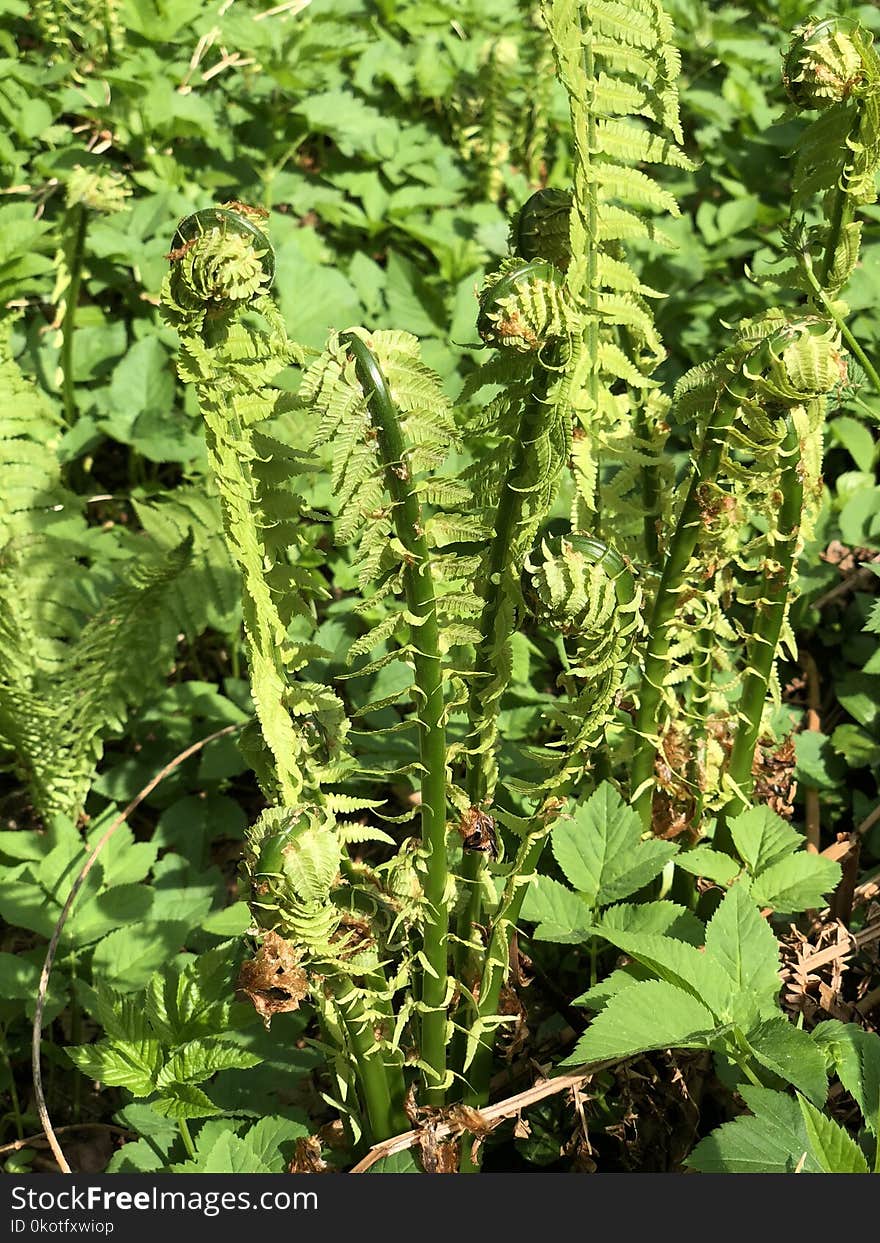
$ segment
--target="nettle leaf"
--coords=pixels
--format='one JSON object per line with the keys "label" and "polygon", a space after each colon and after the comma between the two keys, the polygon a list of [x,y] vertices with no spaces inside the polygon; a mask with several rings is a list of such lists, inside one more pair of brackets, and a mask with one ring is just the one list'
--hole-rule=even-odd
{"label": "nettle leaf", "polygon": [[174,1083],[168,1086],[161,1095],[152,1100],[150,1104],[157,1113],[174,1120],[217,1116],[225,1112],[213,1103],[204,1091],[194,1085]]}
{"label": "nettle leaf", "polygon": [[827,1095],[828,1085],[824,1056],[808,1032],[794,1026],[786,1017],[781,1015],[763,1022],[748,1032],[747,1040],[757,1060],[768,1069],[794,1086],[818,1105],[823,1104]]}
{"label": "nettle leaf", "polygon": [[800,853],[773,863],[752,880],[750,891],[753,901],[760,907],[768,907],[780,913],[792,913],[824,906],[827,894],[834,890],[840,879],[841,871],[839,864],[822,856]]}
{"label": "nettle leaf", "polygon": [[824,1115],[800,1095],[798,1101],[804,1121],[811,1150],[822,1171],[828,1173],[869,1173],[868,1166],[864,1154],[855,1142],[842,1127]]}
{"label": "nettle leaf", "polygon": [[693,913],[684,907],[667,900],[637,904],[620,903],[606,909],[597,924],[599,930],[611,929],[626,932],[650,934],[664,934],[695,946],[702,946],[704,938],[704,925]]}
{"label": "nettle leaf", "polygon": [[596,1012],[606,1005],[610,998],[640,982],[651,979],[652,975],[648,968],[636,962],[615,970],[607,977],[573,1000],[573,1004],[585,1006]]}
{"label": "nettle leaf", "polygon": [[757,1086],[742,1086],[739,1091],[754,1116],[743,1116],[719,1127],[697,1145],[684,1163],[693,1169],[705,1173],[791,1173],[798,1169],[805,1173],[820,1173],[824,1169],[812,1151],[803,1116],[797,1101],[785,1093]]}
{"label": "nettle leaf", "polygon": [[260,1157],[247,1140],[238,1136],[232,1131],[224,1131],[204,1153],[200,1144],[196,1161],[188,1161],[175,1167],[175,1172],[182,1173],[252,1174],[267,1174],[280,1171],[271,1169]]}
{"label": "nettle leaf", "polygon": [[556,859],[572,886],[583,894],[586,901],[595,906],[603,906],[628,896],[652,880],[679,849],[673,844],[655,840],[641,841],[641,821],[636,812],[624,802],[610,783],[603,783],[586,802],[575,807],[571,816],[558,820],[552,832],[552,848]]}
{"label": "nettle leaf", "polygon": [[867,1127],[876,1137],[880,1132],[880,1036],[857,1026],[831,1019],[818,1024],[812,1033],[812,1039],[824,1054],[828,1063],[860,1108]]}
{"label": "nettle leaf", "polygon": [[242,1140],[261,1163],[272,1173],[283,1173],[287,1170],[296,1140],[309,1134],[308,1127],[291,1119],[277,1116],[271,1116],[262,1119],[247,1131]]}
{"label": "nettle leaf", "polygon": [[707,1047],[716,1026],[712,1012],[689,993],[664,981],[651,980],[637,983],[610,997],[606,1006],[595,1018],[563,1065],[581,1065],[609,1059],[620,1059],[652,1049]]}
{"label": "nettle leaf", "polygon": [[726,974],[733,985],[734,995],[753,997],[759,1008],[774,1008],[780,985],[778,973],[778,944],[767,922],[763,919],[746,889],[740,884],[732,887],[706,926],[705,950]]}
{"label": "nettle leaf", "polygon": [[790,855],[803,845],[804,838],[766,805],[751,808],[731,820],[729,827],[737,851],[752,874],[756,875],[775,862]]}
{"label": "nettle leaf", "polygon": [[575,893],[559,882],[549,877],[538,875],[527,890],[520,918],[539,924],[534,934],[536,939],[563,943],[576,944],[588,938],[593,914],[591,908],[581,895]]}

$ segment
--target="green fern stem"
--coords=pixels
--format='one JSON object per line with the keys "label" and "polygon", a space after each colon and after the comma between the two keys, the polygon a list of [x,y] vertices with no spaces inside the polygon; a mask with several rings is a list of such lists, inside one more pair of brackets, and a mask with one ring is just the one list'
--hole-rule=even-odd
{"label": "green fern stem", "polygon": [[66,422],[70,427],[76,420],[76,405],[74,387],[74,356],[73,347],[77,305],[80,293],[87,226],[87,210],[82,204],[76,204],[70,210],[68,220],[71,242],[68,262],[70,278],[66,293],[61,345],[60,364],[62,375],[62,398]]}
{"label": "green fern stem", "polygon": [[[350,978],[329,967],[326,980],[344,1027],[346,1038],[357,1067],[357,1077],[372,1141],[377,1142],[389,1137],[406,1126],[405,1118],[399,1104],[395,1104],[389,1082],[389,1074],[364,1004],[364,999]],[[400,1067],[391,1067],[399,1073]]]}
{"label": "green fern stem", "polygon": [[446,740],[443,671],[433,578],[419,500],[410,476],[406,447],[397,410],[377,359],[365,341],[354,332],[341,335],[340,342],[353,355],[358,379],[367,399],[377,433],[379,451],[385,467],[386,484],[393,502],[393,520],[397,536],[406,553],[404,588],[409,611],[416,619],[414,653],[415,691],[418,700],[420,761],[422,766],[421,809],[422,841],[427,857],[424,893],[426,908],[423,944],[421,1059],[432,1077],[425,1094],[429,1103],[442,1104],[445,1096],[446,1074],[448,965],[448,930],[446,825]]}
{"label": "green fern stem", "polygon": [[743,675],[743,688],[738,711],[739,722],[728,767],[728,780],[735,793],[721,815],[715,837],[716,848],[732,852],[733,846],[726,820],[747,808],[753,784],[752,767],[755,749],[760,731],[763,711],[788,602],[790,585],[793,573],[804,498],[799,433],[789,413],[786,433],[778,451],[785,464],[780,479],[781,498],[775,536],[771,552],[773,567],[768,573],[766,592],[760,604],[748,650],[747,667]]}
{"label": "green fern stem", "polygon": [[702,812],[704,793],[701,781],[701,753],[705,761],[707,738],[707,720],[714,663],[713,659],[714,631],[706,626],[698,632],[697,645],[693,665],[690,698],[689,734],[693,755],[691,777],[694,793],[694,821],[698,822]]}
{"label": "green fern stem", "polygon": [[726,392],[719,395],[707,425],[701,446],[694,462],[690,484],[670,542],[652,610],[648,620],[648,639],[637,714],[635,719],[636,745],[631,777],[634,805],[640,813],[645,831],[651,828],[652,816],[655,760],[662,687],[669,668],[670,629],[684,584],[686,571],[696,548],[703,525],[701,498],[704,487],[715,479],[720,467],[728,432],[735,416],[737,388],[745,395],[751,382],[741,376]]}
{"label": "green fern stem", "polygon": [[[564,806],[571,780],[564,777],[567,758],[559,767],[559,781],[557,793],[545,800],[530,822],[519,849],[500,901],[489,939],[476,1009],[477,1020],[483,1020],[497,1012],[501,993],[509,968],[511,932],[519,918],[530,878],[536,871],[555,819]],[[479,1110],[487,1103],[494,1056],[494,1036],[482,1035],[466,1074],[466,1088],[463,1095],[463,1103]],[[478,1172],[479,1166],[470,1159],[470,1145],[464,1140],[462,1146],[460,1170],[464,1173]]]}
{"label": "green fern stem", "polygon": [[847,324],[840,312],[840,304],[829,297],[816,275],[809,255],[805,253],[801,256],[803,260],[803,271],[815,299],[824,312],[836,326],[850,351],[859,363],[870,381],[876,393],[880,394],[880,374]]}
{"label": "green fern stem", "polygon": [[[529,395],[523,406],[513,452],[498,502],[486,576],[487,589],[480,621],[481,640],[476,650],[474,668],[477,678],[472,685],[468,705],[469,742],[465,786],[471,807],[484,808],[492,802],[497,774],[497,762],[493,745],[497,729],[497,718],[503,689],[497,658],[509,638],[513,620],[504,609],[505,600],[509,598],[512,578],[520,569],[512,563],[516,537],[523,516],[524,492],[522,485],[545,414],[547,391],[554,378],[552,367],[557,354],[555,350],[545,366],[538,363]],[[482,915],[482,874],[485,869],[485,856],[480,852],[471,852],[463,858],[461,877],[467,897],[457,925],[456,977],[464,980],[473,964],[474,954],[469,948],[471,936]]]}

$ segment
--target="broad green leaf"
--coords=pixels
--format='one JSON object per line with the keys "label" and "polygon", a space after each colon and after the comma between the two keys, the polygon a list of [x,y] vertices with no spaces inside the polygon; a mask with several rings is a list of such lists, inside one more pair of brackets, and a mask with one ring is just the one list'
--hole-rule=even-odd
{"label": "broad green leaf", "polygon": [[603,1010],[595,1017],[573,1052],[561,1065],[582,1065],[597,1061],[622,1058],[651,1049],[684,1048],[702,1048],[707,1046],[716,1028],[716,1023],[711,1011],[687,992],[663,981],[640,982],[612,996]]}
{"label": "broad green leaf", "polygon": [[128,1088],[135,1096],[147,1096],[155,1090],[158,1068],[161,1063],[161,1046],[156,1039],[145,1039],[137,1042],[103,1041],[97,1044],[68,1048],[64,1051],[72,1062],[88,1077],[105,1085]]}
{"label": "broad green leaf", "polygon": [[142,989],[153,974],[182,948],[189,928],[188,922],[159,922],[150,920],[119,929],[102,939],[96,947],[93,957],[93,970],[97,977],[126,991]]}
{"label": "broad green leaf", "polygon": [[570,817],[559,818],[552,832],[552,848],[559,865],[574,888],[583,893],[588,904],[603,906],[628,896],[657,876],[667,861],[678,852],[674,844],[653,840],[641,842],[641,822],[635,811],[624,803],[611,783],[603,783],[586,802],[575,806]]}
{"label": "broad green leaf", "polygon": [[247,1068],[259,1064],[262,1058],[240,1047],[230,1044],[215,1042],[210,1043],[194,1040],[175,1051],[174,1055],[162,1068],[157,1079],[157,1087],[164,1088],[172,1084],[200,1083],[222,1070]]}
{"label": "broad green leaf", "polygon": [[799,1095],[798,1100],[804,1120],[811,1151],[820,1167],[825,1173],[869,1173],[868,1166],[864,1154],[855,1142],[842,1127],[821,1113],[807,1100]]}
{"label": "broad green leaf", "polygon": [[616,969],[608,976],[574,999],[572,1004],[585,1006],[594,1011],[600,1010],[612,996],[630,987],[637,982],[644,981],[652,978],[652,973],[645,967],[638,963],[630,963],[626,967]]}
{"label": "broad green leaf", "polygon": [[214,911],[203,920],[201,924],[202,930],[215,936],[230,937],[243,935],[253,922],[250,910],[246,903],[239,901],[221,910]]}
{"label": "broad green leaf", "polygon": [[737,862],[728,855],[705,846],[698,846],[688,851],[680,851],[676,858],[675,866],[691,874],[703,877],[724,886],[729,885],[741,870]]}
{"label": "broad green leaf", "polygon": [[174,1120],[209,1117],[224,1113],[210,1099],[205,1092],[192,1084],[174,1083],[165,1088],[161,1095],[150,1101],[151,1106],[156,1112]]}
{"label": "broad green leaf", "polygon": [[158,1173],[166,1169],[166,1162],[145,1138],[126,1143],[113,1154],[106,1168],[106,1173]]}
{"label": "broad green leaf", "polygon": [[840,879],[840,864],[819,855],[813,855],[803,852],[778,861],[770,865],[754,878],[750,886],[753,901],[760,907],[769,907],[780,913],[793,913],[824,906],[829,893],[833,891]]}
{"label": "broad green leaf", "polygon": [[743,1086],[740,1091],[753,1115],[740,1117],[719,1127],[697,1145],[684,1163],[702,1173],[793,1173],[797,1168],[806,1173],[819,1173],[823,1169],[812,1153],[802,1114],[797,1102],[788,1094],[754,1086]]}
{"label": "broad green leaf", "polygon": [[731,820],[729,828],[737,851],[753,875],[760,873],[771,864],[791,854],[803,845],[804,838],[766,805],[753,807]]}
{"label": "broad green leaf", "polygon": [[228,1025],[228,1017],[232,1002],[233,984],[237,961],[232,954],[233,942],[225,942],[199,957],[182,972],[170,968],[151,980],[145,993],[145,1008],[154,1029],[168,1045],[177,1046],[201,1036],[211,1036]]}
{"label": "broad green leaf", "polygon": [[733,986],[734,996],[740,994],[754,999],[758,1010],[773,1008],[780,988],[778,972],[778,945],[772,932],[743,885],[739,883],[731,888],[706,927],[706,951],[726,974]]}
{"label": "broad green leaf", "polygon": [[606,908],[596,926],[599,930],[606,928],[627,932],[664,935],[698,946],[703,944],[705,931],[702,922],[688,909],[669,900],[660,900],[637,904],[621,903]]}
{"label": "broad green leaf", "polygon": [[837,1020],[829,1020],[817,1025],[812,1034],[812,1038],[823,1052],[843,1085],[857,1103],[867,1126],[876,1137],[880,1131],[880,1036],[853,1024],[845,1024]]}
{"label": "broad green leaf", "polygon": [[749,1031],[746,1038],[755,1056],[761,1064],[794,1086],[817,1105],[823,1104],[827,1095],[828,1085],[824,1056],[808,1032],[798,1028],[785,1017],[781,1015],[764,1021]]}
{"label": "broad green leaf", "polygon": [[524,920],[536,922],[539,926],[534,933],[536,939],[564,943],[579,943],[587,939],[592,921],[592,911],[582,897],[552,878],[539,875],[528,887],[521,915]]}
{"label": "broad green leaf", "polygon": [[730,981],[708,954],[693,946],[672,937],[616,931],[606,926],[602,934],[620,950],[640,963],[661,979],[692,995],[711,1010],[717,1027],[732,1019],[732,993]]}
{"label": "broad green leaf", "polygon": [[259,1161],[272,1173],[282,1173],[287,1170],[296,1140],[309,1134],[309,1130],[305,1125],[284,1117],[265,1117],[249,1129],[243,1137],[243,1141],[251,1150]]}
{"label": "broad green leaf", "polygon": [[227,1130],[215,1142],[207,1152],[203,1154],[200,1145],[197,1162],[188,1162],[180,1168],[181,1172],[192,1172],[222,1174],[267,1174],[280,1171],[271,1169],[260,1157],[247,1141]]}

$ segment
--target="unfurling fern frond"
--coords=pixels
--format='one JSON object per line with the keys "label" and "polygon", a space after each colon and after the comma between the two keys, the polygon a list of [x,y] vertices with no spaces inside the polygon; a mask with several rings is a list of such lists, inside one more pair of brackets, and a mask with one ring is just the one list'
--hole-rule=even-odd
{"label": "unfurling fern frond", "polygon": [[[291,398],[271,385],[280,370],[302,356],[288,338],[280,314],[268,292],[274,273],[274,253],[261,228],[263,213],[237,205],[198,212],[181,223],[174,240],[171,269],[163,284],[162,313],[180,334],[179,371],[183,379],[196,385],[206,429],[209,458],[221,499],[227,544],[242,577],[244,622],[248,646],[252,692],[268,756],[258,766],[270,797],[294,806],[305,787],[318,797],[321,781],[333,776],[333,758],[340,754],[347,723],[342,705],[332,694],[294,677],[313,653],[310,645],[293,641],[287,628],[295,612],[311,617],[314,597],[325,591],[320,576],[300,559],[310,546],[303,504],[291,482],[306,466],[301,454],[280,445],[258,425],[287,408]],[[331,755],[315,744],[312,715],[319,714],[332,742]]]}
{"label": "unfurling fern frond", "polygon": [[679,678],[671,663],[699,647],[699,637],[681,610],[696,575],[711,582],[716,577],[727,601],[752,611],[753,619],[739,712],[747,724],[738,729],[723,794],[749,787],[751,759],[791,592],[796,547],[816,502],[824,396],[840,381],[840,337],[827,323],[813,318],[788,323],[778,311],[745,327],[740,339],[709,366],[700,366],[683,378],[677,392],[679,410],[697,423],[693,474],[673,532],[648,623],[649,637],[636,723],[637,748],[632,770],[633,793],[647,827],[651,824],[655,756],[667,721],[677,719]]}

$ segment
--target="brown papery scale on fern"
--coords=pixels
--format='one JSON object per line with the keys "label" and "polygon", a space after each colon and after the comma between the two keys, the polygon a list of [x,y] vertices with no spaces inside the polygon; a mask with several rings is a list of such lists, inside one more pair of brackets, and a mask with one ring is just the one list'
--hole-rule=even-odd
{"label": "brown papery scale on fern", "polygon": [[488,345],[516,350],[525,353],[536,352],[552,341],[558,341],[566,335],[562,274],[550,263],[540,259],[527,262],[514,258],[504,262],[499,270],[487,278],[480,292],[477,330],[482,340]]}
{"label": "brown papery scale on fern", "polygon": [[265,213],[236,202],[235,207],[217,207],[196,212],[181,221],[176,231],[169,256],[171,264],[170,294],[176,305],[183,312],[199,310],[219,310],[250,301],[267,292],[273,282],[275,271],[274,251],[266,235],[258,225]]}

